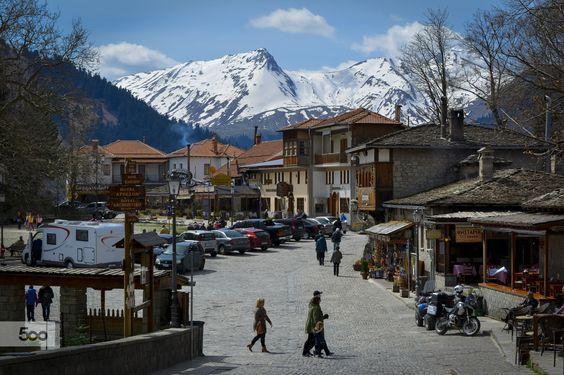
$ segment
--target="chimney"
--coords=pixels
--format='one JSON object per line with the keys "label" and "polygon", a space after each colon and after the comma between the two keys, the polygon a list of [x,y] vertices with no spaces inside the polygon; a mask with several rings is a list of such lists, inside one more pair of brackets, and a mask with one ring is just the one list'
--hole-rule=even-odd
{"label": "chimney", "polygon": [[212,138],[212,149],[215,154],[219,153],[218,152],[218,148],[216,136],[214,135]]}
{"label": "chimney", "polygon": [[255,145],[260,144],[261,142],[261,134],[257,134],[255,137]]}
{"label": "chimney", "polygon": [[191,151],[190,149],[191,145],[189,144],[188,143],[186,147],[187,149],[187,170],[190,171],[190,166],[191,158],[191,154],[190,156]]}
{"label": "chimney", "polygon": [[395,105],[394,120],[397,122],[401,122],[401,110],[402,106],[398,104]]}
{"label": "chimney", "polygon": [[91,142],[92,152],[97,153],[98,153],[99,141],[98,139],[92,139]]}
{"label": "chimney", "polygon": [[449,140],[457,142],[464,141],[464,113],[462,109],[456,110],[452,109],[450,112],[450,129]]}
{"label": "chimney", "polygon": [[485,181],[489,180],[493,177],[494,171],[494,155],[493,150],[486,147],[484,147],[478,150],[479,160],[479,176],[480,180]]}
{"label": "chimney", "polygon": [[147,137],[143,136],[142,141],[144,143],[146,143],[146,138]]}
{"label": "chimney", "polygon": [[447,101],[446,97],[441,97],[440,104],[440,119],[441,133],[441,137],[442,139],[446,139],[446,128],[447,108]]}
{"label": "chimney", "polygon": [[258,126],[255,125],[254,128],[254,136],[253,141],[255,145],[256,143],[258,131]]}

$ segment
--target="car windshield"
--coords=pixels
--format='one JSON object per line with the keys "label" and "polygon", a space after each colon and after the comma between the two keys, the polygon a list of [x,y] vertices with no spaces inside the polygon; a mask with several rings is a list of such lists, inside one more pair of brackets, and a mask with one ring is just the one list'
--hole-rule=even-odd
{"label": "car windshield", "polygon": [[[193,250],[194,244],[181,244],[177,243],[177,255],[184,255],[188,251]],[[174,252],[173,251],[172,244],[166,246],[165,251],[162,253],[170,255]]]}
{"label": "car windshield", "polygon": [[271,220],[265,220],[265,222],[264,222],[266,226],[273,226],[276,224]]}
{"label": "car windshield", "polygon": [[324,224],[328,224],[330,223],[327,219],[319,217],[319,218],[314,219],[317,220],[319,223]]}
{"label": "car windshield", "polygon": [[224,232],[220,231],[215,231],[213,232],[217,239],[218,238],[225,238],[226,236]]}
{"label": "car windshield", "polygon": [[223,231],[220,231],[228,237],[233,238],[243,237],[243,235],[237,231],[233,230],[227,230]]}

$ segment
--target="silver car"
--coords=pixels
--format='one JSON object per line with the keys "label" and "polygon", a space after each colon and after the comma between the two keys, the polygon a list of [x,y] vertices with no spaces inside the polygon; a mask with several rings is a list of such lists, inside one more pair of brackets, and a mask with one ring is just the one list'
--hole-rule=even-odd
{"label": "silver car", "polygon": [[192,240],[200,242],[205,251],[205,253],[209,253],[212,257],[216,256],[218,252],[217,247],[217,243],[215,235],[212,231],[194,230],[183,232],[180,236],[181,239],[186,240]]}
{"label": "silver car", "polygon": [[320,231],[323,234],[329,237],[332,235],[333,229],[333,225],[330,221],[325,218],[321,217],[317,217],[315,218],[309,219],[312,220],[316,222],[321,226]]}
{"label": "silver car", "polygon": [[[178,272],[181,273],[189,272],[191,266],[195,270],[204,270],[205,260],[204,251],[202,245],[197,241],[185,241],[176,243],[176,249],[177,255],[176,259]],[[172,244],[167,244],[163,252],[156,258],[155,265],[157,269],[171,269],[173,251]]]}
{"label": "silver car", "polygon": [[220,254],[224,254],[228,252],[238,251],[240,254],[244,254],[245,252],[250,250],[250,242],[249,238],[245,235],[235,230],[227,229],[220,229],[212,231],[215,234],[218,245],[218,251]]}

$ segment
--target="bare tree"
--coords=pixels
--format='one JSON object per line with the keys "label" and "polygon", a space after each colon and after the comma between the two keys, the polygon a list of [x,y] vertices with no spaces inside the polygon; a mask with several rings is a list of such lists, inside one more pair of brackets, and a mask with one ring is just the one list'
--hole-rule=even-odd
{"label": "bare tree", "polygon": [[453,75],[449,64],[451,57],[453,44],[456,39],[456,34],[447,26],[448,14],[447,10],[429,10],[426,15],[427,19],[423,29],[417,33],[411,42],[403,48],[400,61],[412,79],[416,87],[425,94],[432,107],[428,116],[429,120],[438,121],[444,126],[446,122],[446,111],[441,109],[441,98],[449,98],[451,82]]}
{"label": "bare tree", "polygon": [[469,92],[485,103],[491,112],[498,127],[504,127],[504,120],[500,110],[500,98],[507,93],[505,89],[507,84],[513,79],[510,74],[510,59],[504,52],[507,46],[507,18],[504,13],[497,11],[491,12],[479,11],[474,14],[473,19],[466,27],[463,43],[467,50],[470,58],[465,59],[462,69],[461,79],[456,85],[458,89]]}

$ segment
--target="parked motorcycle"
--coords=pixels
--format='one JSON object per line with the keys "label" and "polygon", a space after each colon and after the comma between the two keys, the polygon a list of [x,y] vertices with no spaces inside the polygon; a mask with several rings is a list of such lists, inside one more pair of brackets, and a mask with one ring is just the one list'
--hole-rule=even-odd
{"label": "parked motorcycle", "polygon": [[425,296],[420,296],[416,302],[415,315],[415,319],[416,325],[420,327],[424,326],[424,323],[425,317],[427,313],[427,308],[430,298],[431,297]]}
{"label": "parked motorcycle", "polygon": [[454,307],[454,302],[455,296],[444,292],[433,292],[431,296],[427,306],[427,310],[425,316],[423,317],[424,323],[426,330],[434,330],[436,323],[441,316],[446,316],[446,309]]}
{"label": "parked motorcycle", "polygon": [[439,335],[444,335],[449,329],[456,328],[463,332],[467,336],[474,336],[479,332],[481,327],[480,322],[475,315],[475,299],[472,294],[464,300],[459,300],[453,308],[445,307],[444,310],[445,314],[442,314],[436,319],[435,330]]}

